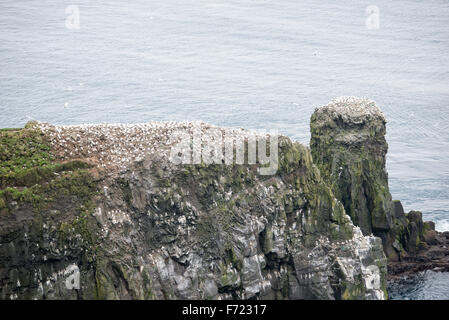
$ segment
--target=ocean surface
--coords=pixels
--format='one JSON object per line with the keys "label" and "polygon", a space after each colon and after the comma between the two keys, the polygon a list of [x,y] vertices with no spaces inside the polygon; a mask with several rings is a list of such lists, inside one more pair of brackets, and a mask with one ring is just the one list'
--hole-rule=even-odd
{"label": "ocean surface", "polygon": [[[123,122],[131,123],[158,120],[203,120],[220,126],[241,127],[262,130],[275,130],[307,144],[309,140],[309,118],[316,107],[325,104],[335,97],[345,95],[363,96],[375,100],[386,114],[389,150],[387,163],[392,197],[401,200],[406,210],[421,210],[426,220],[435,220],[438,231],[449,230],[449,4],[448,0],[408,1],[390,1],[384,0],[354,1],[236,0],[224,1],[204,0],[164,1],[138,0],[130,1],[0,0],[0,127],[20,127],[31,119],[60,124]],[[410,299],[449,298],[449,278],[447,274],[424,273],[414,280],[392,286],[391,298]],[[372,24],[373,13],[378,13],[379,28]],[[75,17],[79,11],[79,25]]]}

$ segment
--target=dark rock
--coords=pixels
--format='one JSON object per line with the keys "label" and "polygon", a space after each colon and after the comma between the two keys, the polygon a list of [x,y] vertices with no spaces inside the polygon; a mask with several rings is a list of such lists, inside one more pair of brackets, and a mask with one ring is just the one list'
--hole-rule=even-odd
{"label": "dark rock", "polygon": [[424,233],[423,238],[424,242],[430,245],[434,245],[439,244],[439,241],[437,239],[437,235],[438,233],[434,230],[428,230],[428,231]]}
{"label": "dark rock", "polygon": [[404,210],[402,204],[399,200],[395,200],[393,201],[394,209],[394,218],[398,221],[404,226],[406,226],[408,223],[407,218],[405,215]]}

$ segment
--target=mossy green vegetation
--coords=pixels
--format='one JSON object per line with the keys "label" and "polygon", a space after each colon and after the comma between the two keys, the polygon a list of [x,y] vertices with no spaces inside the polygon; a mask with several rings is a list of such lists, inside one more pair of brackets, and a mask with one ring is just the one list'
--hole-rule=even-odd
{"label": "mossy green vegetation", "polygon": [[35,211],[42,211],[49,208],[55,200],[59,200],[63,197],[76,197],[80,206],[86,207],[91,197],[95,192],[96,186],[88,170],[90,166],[86,163],[78,160],[66,162],[57,162],[51,151],[51,147],[43,134],[37,130],[24,128],[24,129],[0,131],[0,210],[5,209],[9,212],[12,206],[22,206],[31,205]]}
{"label": "mossy green vegetation", "polygon": [[34,168],[48,166],[55,160],[50,151],[51,149],[49,145],[46,141],[42,133],[36,130],[26,129],[21,129],[19,130],[12,130],[0,131],[0,178],[3,186],[6,182],[3,181],[11,181],[12,178],[17,175],[24,175],[24,171]]}

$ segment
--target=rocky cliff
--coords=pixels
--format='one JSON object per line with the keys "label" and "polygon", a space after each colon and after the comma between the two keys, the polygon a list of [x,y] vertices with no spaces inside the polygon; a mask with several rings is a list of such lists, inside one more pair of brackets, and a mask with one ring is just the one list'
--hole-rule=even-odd
{"label": "rocky cliff", "polygon": [[383,250],[393,261],[417,250],[429,236],[418,212],[405,215],[400,204],[391,200],[385,168],[385,118],[374,103],[361,99],[340,99],[316,110],[312,117],[311,149],[283,136],[262,134],[240,129],[219,128],[200,122],[179,122],[135,124],[59,126],[33,122],[21,129],[4,129],[0,131],[0,299],[386,299],[387,260]]}
{"label": "rocky cliff", "polygon": [[[308,148],[285,137],[271,136],[268,144],[261,144],[263,135],[240,129],[221,129],[200,122],[182,123],[150,123],[138,125],[99,125],[55,126],[43,123],[30,123],[23,129],[1,130],[0,253],[0,283],[2,299],[329,299],[386,299],[386,261],[380,238],[364,234],[354,226],[341,203],[322,179]],[[261,175],[262,161],[251,161],[251,152],[246,149],[243,163],[238,160],[238,140],[248,146],[257,139],[259,149],[278,145],[277,171],[270,175]],[[195,137],[200,137],[199,146],[203,153],[199,161],[186,164],[176,160],[195,157]],[[235,142],[230,149],[236,156],[221,156],[220,138]],[[212,137],[213,144],[205,147],[207,137]],[[211,158],[204,157],[210,151]]]}

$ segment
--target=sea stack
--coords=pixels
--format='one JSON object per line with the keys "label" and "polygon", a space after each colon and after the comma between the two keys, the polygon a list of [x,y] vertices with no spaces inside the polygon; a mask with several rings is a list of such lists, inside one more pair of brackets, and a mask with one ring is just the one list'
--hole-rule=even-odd
{"label": "sea stack", "polygon": [[423,223],[421,211],[411,211],[406,215],[400,201],[393,201],[388,187],[388,175],[386,169],[386,157],[388,146],[385,138],[386,130],[386,119],[380,108],[372,100],[354,97],[341,97],[333,100],[328,104],[317,108],[311,117],[311,136],[310,147],[314,163],[318,166],[322,177],[331,188],[335,196],[343,205],[347,214],[351,217],[354,224],[360,227],[364,235],[374,234],[382,239],[385,252],[390,261],[399,261],[406,257],[410,258],[426,249],[426,233],[431,229],[429,224]]}
{"label": "sea stack", "polygon": [[332,188],[335,195],[343,204],[347,213],[351,216],[353,222],[361,228],[364,235],[374,234],[380,236],[389,231],[392,224],[393,203],[388,186],[388,175],[385,168],[388,145],[385,138],[386,128],[386,120],[384,115],[372,100],[352,97],[342,97],[333,100],[327,105],[317,108],[311,118],[311,140],[310,145],[314,162],[318,166],[323,177]]}

